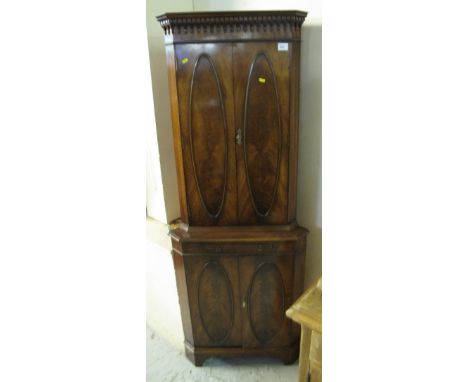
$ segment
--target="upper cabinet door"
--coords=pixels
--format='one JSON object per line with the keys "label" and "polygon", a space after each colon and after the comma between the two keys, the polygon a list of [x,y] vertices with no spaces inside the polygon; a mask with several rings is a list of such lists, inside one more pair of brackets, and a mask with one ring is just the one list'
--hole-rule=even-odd
{"label": "upper cabinet door", "polygon": [[237,225],[236,172],[234,141],[235,142],[232,80],[232,43],[224,44],[182,44],[176,46],[175,53],[181,141],[189,225]]}
{"label": "upper cabinet door", "polygon": [[279,48],[278,42],[264,42],[260,43],[233,43],[233,65],[234,84],[236,144],[238,191],[238,215],[240,224],[288,224],[288,159],[289,137],[289,87],[289,52],[287,43]]}

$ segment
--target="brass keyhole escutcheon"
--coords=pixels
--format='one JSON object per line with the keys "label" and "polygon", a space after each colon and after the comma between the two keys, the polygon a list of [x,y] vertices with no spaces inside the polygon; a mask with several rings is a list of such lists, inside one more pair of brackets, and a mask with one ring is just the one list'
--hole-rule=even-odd
{"label": "brass keyhole escutcheon", "polygon": [[236,143],[239,145],[243,144],[242,143],[242,130],[240,128],[237,130],[236,139]]}

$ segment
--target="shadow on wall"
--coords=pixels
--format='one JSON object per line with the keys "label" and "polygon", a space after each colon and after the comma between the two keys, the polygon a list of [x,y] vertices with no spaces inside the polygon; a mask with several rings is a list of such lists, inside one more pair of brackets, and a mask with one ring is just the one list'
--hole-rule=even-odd
{"label": "shadow on wall", "polygon": [[310,233],[308,237],[305,276],[305,287],[309,286],[322,272],[322,240],[321,181],[321,149],[322,127],[322,26],[304,24],[302,32],[301,61],[300,115],[299,148],[297,220],[299,224],[309,229]]}
{"label": "shadow on wall", "polygon": [[[172,131],[168,77],[166,62],[166,55],[164,41],[164,34],[163,30],[156,19],[156,16],[168,12],[188,12],[193,10],[192,0],[162,1],[147,0],[147,24],[149,55],[152,80],[152,86],[154,102],[157,140],[157,145],[154,149],[159,156],[157,163],[149,164],[153,166],[160,166],[162,191],[164,196],[164,203],[166,218],[163,223],[168,222],[180,216],[179,199],[177,189],[177,178]],[[156,173],[160,170],[153,170]],[[156,142],[152,142],[153,147]]]}

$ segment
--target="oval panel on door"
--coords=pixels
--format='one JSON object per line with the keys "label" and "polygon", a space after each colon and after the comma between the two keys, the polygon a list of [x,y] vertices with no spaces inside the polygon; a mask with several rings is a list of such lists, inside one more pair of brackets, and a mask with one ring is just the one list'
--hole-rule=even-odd
{"label": "oval panel on door", "polygon": [[201,322],[206,333],[214,342],[219,343],[226,339],[232,328],[234,321],[234,313],[232,285],[224,268],[218,263],[213,261],[205,264],[199,278],[198,285],[198,305],[200,314]]}
{"label": "oval panel on door", "polygon": [[196,182],[201,201],[208,214],[214,218],[219,216],[223,207],[227,184],[227,124],[220,82],[214,65],[208,54],[201,54],[194,65],[189,99],[190,107],[189,127],[190,133],[192,161]]}
{"label": "oval panel on door", "polygon": [[255,212],[261,216],[267,216],[273,205],[278,186],[281,145],[281,131],[279,99],[275,75],[270,61],[265,53],[261,52],[256,56],[251,65],[247,85],[244,110],[244,156],[250,195]]}
{"label": "oval panel on door", "polygon": [[280,331],[283,324],[285,307],[284,283],[280,272],[275,264],[270,262],[261,264],[256,270],[252,279],[249,296],[249,318],[253,333],[259,342],[266,343],[273,339],[276,334]]}

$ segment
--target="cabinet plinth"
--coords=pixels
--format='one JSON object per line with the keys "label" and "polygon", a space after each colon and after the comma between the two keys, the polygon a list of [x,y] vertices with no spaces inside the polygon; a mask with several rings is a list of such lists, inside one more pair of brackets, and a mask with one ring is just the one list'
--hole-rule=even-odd
{"label": "cabinet plinth", "polygon": [[171,103],[172,123],[177,169],[181,216],[180,220],[171,227],[172,251],[182,316],[187,357],[198,366],[208,357],[253,356],[275,356],[287,363],[293,362],[297,356],[299,329],[285,315],[285,310],[302,293],[307,230],[296,225],[296,203],[299,82],[300,32],[306,13],[299,11],[260,11],[254,12],[173,13],[158,16],[158,20],[164,28]]}

